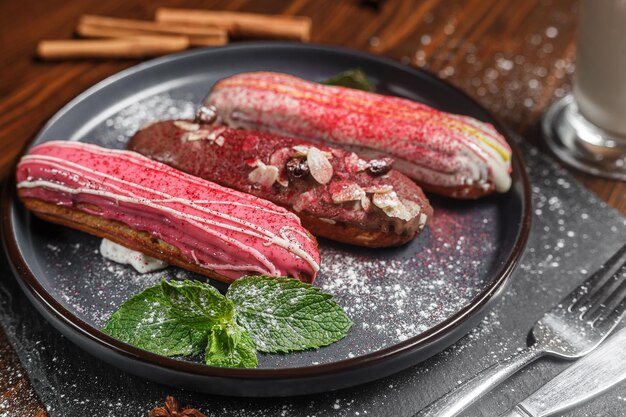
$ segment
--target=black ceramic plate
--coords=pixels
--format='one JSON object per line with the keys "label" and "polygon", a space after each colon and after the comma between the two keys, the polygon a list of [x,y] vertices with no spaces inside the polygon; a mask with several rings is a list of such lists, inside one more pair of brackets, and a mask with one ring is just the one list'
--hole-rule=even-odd
{"label": "black ceramic plate", "polygon": [[[134,374],[176,386],[213,393],[243,396],[284,396],[334,390],[383,377],[420,362],[455,342],[479,322],[502,290],[523,249],[529,229],[529,186],[518,151],[514,153],[512,189],[506,194],[469,202],[431,198],[436,212],[426,231],[411,243],[398,249],[370,250],[320,241],[323,266],[315,284],[332,293],[355,323],[346,339],[321,349],[283,355],[260,355],[260,369],[230,369],[204,366],[198,361],[162,357],[128,346],[98,331],[122,300],[165,277],[180,278],[196,276],[172,267],[160,272],[140,276],[129,268],[109,262],[98,254],[99,238],[37,220],[29,214],[15,197],[14,182],[8,183],[3,202],[3,237],[20,284],[37,309],[64,335],[97,357]],[[217,80],[238,72],[265,70],[291,73],[310,80],[320,80],[354,67],[360,67],[374,80],[379,92],[410,98],[450,112],[466,114],[495,124],[505,133],[485,110],[458,90],[428,74],[383,58],[338,48],[286,43],[249,43],[213,49],[198,50],[153,60],[122,72],[94,86],[64,107],[42,130],[31,145],[55,139],[79,140],[122,149],[130,134],[151,120],[192,116],[197,105]]]}

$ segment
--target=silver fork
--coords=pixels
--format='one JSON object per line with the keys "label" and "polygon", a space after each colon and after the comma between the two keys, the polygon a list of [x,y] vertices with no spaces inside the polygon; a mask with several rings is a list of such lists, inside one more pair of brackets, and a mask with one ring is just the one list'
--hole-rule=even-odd
{"label": "silver fork", "polygon": [[586,281],[573,291],[534,325],[530,333],[530,345],[518,352],[484,370],[449,393],[432,403],[413,417],[450,417],[457,416],[469,406],[519,370],[543,356],[551,356],[571,360],[579,358],[591,352],[611,333],[624,316],[626,311],[626,243],[597,271]]}

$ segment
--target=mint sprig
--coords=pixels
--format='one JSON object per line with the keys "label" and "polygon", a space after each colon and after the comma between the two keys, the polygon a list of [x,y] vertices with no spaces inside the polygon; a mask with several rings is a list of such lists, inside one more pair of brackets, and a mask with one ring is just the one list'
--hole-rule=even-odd
{"label": "mint sprig", "polygon": [[169,299],[164,293],[161,284],[149,288],[135,295],[122,304],[119,310],[114,313],[102,330],[113,337],[148,351],[165,356],[189,356],[196,355],[202,352],[207,342],[207,331],[197,326],[187,326],[177,315]]}
{"label": "mint sprig", "polygon": [[184,325],[202,331],[210,330],[213,324],[221,322],[227,323],[231,321],[234,315],[234,305],[232,301],[223,296],[218,290],[211,286],[198,281],[172,281],[161,281],[161,287],[171,306],[170,312]]}
{"label": "mint sprig", "polygon": [[204,352],[206,364],[218,366],[252,368],[257,366],[257,349],[262,352],[286,352],[321,347],[345,337],[352,323],[332,297],[319,289],[291,278],[259,277],[243,277],[232,284],[226,296],[208,284],[197,281],[164,281],[137,294],[125,301],[104,326],[104,332],[122,341],[151,352],[167,356],[193,356]]}
{"label": "mint sprig", "polygon": [[371,92],[375,92],[375,86],[369,79],[361,69],[357,68],[355,69],[351,69],[329,78],[321,82],[321,84],[345,87],[355,89]]}
{"label": "mint sprig", "polygon": [[339,305],[333,300],[331,295],[314,286],[290,278],[260,277],[244,277],[232,283],[226,296],[235,304],[238,321],[252,336],[259,351],[270,353],[295,351],[326,346],[344,337],[352,324]]}
{"label": "mint sprig", "polygon": [[213,330],[207,344],[205,358],[205,363],[209,365],[227,367],[256,368],[258,364],[255,344],[248,332],[235,321],[231,321],[224,326],[216,326]]}

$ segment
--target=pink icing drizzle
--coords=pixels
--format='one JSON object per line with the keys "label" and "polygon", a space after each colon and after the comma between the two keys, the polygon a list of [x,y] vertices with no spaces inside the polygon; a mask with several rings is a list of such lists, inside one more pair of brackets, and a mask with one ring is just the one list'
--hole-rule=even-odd
{"label": "pink icing drizzle", "polygon": [[68,206],[87,204],[98,207],[97,211],[81,206],[81,210],[126,224],[136,230],[148,231],[160,239],[180,249],[183,258],[232,279],[236,279],[248,273],[302,277],[313,280],[319,268],[319,256],[314,239],[303,229],[295,215],[267,201],[222,187],[218,185],[181,172],[133,152],[104,149],[97,146],[76,142],[57,141],[45,143],[34,148],[18,163],[17,180],[22,196]]}

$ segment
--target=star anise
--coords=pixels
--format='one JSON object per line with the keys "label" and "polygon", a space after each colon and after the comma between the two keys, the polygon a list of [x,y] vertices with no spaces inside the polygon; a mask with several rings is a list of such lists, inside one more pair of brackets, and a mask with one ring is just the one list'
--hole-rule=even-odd
{"label": "star anise", "polygon": [[208,417],[196,409],[188,405],[181,410],[178,402],[175,398],[171,396],[166,397],[165,405],[162,407],[156,407],[152,409],[149,413],[149,417]]}

